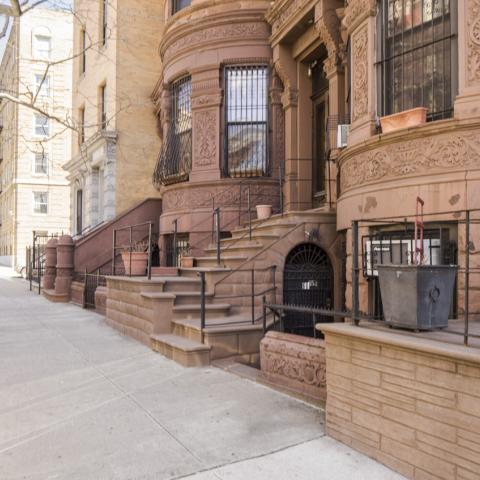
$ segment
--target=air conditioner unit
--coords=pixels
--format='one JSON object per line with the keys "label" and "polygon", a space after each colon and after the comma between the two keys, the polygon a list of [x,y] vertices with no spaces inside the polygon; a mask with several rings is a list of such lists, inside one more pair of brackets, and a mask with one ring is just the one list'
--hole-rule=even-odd
{"label": "air conditioner unit", "polygon": [[[364,262],[365,272],[365,276],[378,276],[377,265],[403,264],[410,265],[412,262],[414,251],[414,239],[393,240],[386,239],[382,241],[378,240],[369,240],[365,242]],[[423,262],[427,265],[441,265],[441,242],[439,238],[433,239],[423,239],[424,255]]]}
{"label": "air conditioner unit", "polygon": [[343,148],[347,146],[348,137],[349,133],[350,125],[348,124],[339,124],[337,127],[337,148]]}

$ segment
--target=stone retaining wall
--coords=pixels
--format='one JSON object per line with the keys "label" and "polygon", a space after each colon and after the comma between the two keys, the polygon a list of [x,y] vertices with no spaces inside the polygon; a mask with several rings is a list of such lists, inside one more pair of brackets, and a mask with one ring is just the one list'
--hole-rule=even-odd
{"label": "stone retaining wall", "polygon": [[473,480],[480,478],[480,350],[344,324],[340,325],[322,325],[326,340],[327,401],[326,408],[327,434],[370,456],[411,479]]}

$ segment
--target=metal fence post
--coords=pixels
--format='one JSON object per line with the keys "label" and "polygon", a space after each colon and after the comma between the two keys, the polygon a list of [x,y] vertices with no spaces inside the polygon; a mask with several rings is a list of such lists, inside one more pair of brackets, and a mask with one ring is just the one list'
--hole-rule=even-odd
{"label": "metal fence post", "polygon": [[205,297],[206,293],[205,276],[205,272],[201,271],[199,272],[201,284],[201,342],[204,343],[204,331],[206,324],[206,301]]}
{"label": "metal fence post", "polygon": [[178,247],[177,242],[178,225],[178,221],[176,218],[173,222],[174,229],[173,234],[173,254],[174,258],[173,261],[174,267],[178,267],[177,248]]}
{"label": "metal fence post", "polygon": [[113,233],[113,238],[112,257],[112,276],[115,276],[116,273],[115,268],[116,247],[116,231],[114,228]]}
{"label": "metal fence post", "polygon": [[87,306],[87,288],[88,290],[87,278],[88,272],[86,267],[85,266],[84,277],[84,284],[83,299],[83,303],[82,308],[86,308]]}
{"label": "metal fence post", "polygon": [[255,322],[255,271],[252,267],[251,272],[251,314],[252,326]]}
{"label": "metal fence post", "polygon": [[153,223],[149,222],[149,234],[148,257],[147,270],[147,274],[148,280],[151,280],[152,259],[152,224]]}
{"label": "metal fence post", "polygon": [[272,266],[273,272],[273,283],[272,281],[273,287],[273,302],[275,305],[276,301],[276,270],[277,266],[275,265]]}
{"label": "metal fence post", "polygon": [[38,288],[38,293],[40,296],[41,292],[41,266],[40,253],[40,249],[39,247],[39,252],[37,256],[37,270]]}
{"label": "metal fence post", "polygon": [[355,325],[359,325],[359,273],[358,254],[359,250],[358,245],[358,221],[353,221],[352,224],[352,297],[353,319]]}
{"label": "metal fence post", "polygon": [[266,334],[267,324],[266,300],[266,296],[264,295],[262,298],[262,309],[263,327],[263,331],[264,335]]}
{"label": "metal fence post", "polygon": [[132,244],[133,238],[133,229],[131,226],[129,229],[129,275],[131,278],[132,274],[132,258],[133,248]]}
{"label": "metal fence post", "polygon": [[464,295],[464,323],[465,321],[464,330],[464,344],[468,346],[469,332],[469,279],[470,257],[470,211],[466,210],[465,227],[465,256]]}
{"label": "metal fence post", "polygon": [[216,245],[216,249],[217,265],[220,265],[221,261],[221,248],[220,241],[221,237],[220,228],[220,209],[221,208],[217,207],[214,212],[215,220],[215,227]]}
{"label": "metal fence post", "polygon": [[283,166],[279,165],[279,194],[280,208],[280,212],[283,216],[284,207],[283,192],[283,174],[282,167]]}
{"label": "metal fence post", "polygon": [[252,238],[252,227],[251,208],[251,190],[249,185],[248,187],[247,196],[248,212],[249,232],[249,239],[251,242]]}

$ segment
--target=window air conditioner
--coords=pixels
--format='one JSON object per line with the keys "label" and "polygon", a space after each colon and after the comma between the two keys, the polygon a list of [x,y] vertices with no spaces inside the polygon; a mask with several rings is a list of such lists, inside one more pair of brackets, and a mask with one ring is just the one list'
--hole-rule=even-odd
{"label": "window air conditioner", "polygon": [[349,124],[339,124],[337,127],[337,148],[343,148],[347,146],[347,143],[350,126]]}

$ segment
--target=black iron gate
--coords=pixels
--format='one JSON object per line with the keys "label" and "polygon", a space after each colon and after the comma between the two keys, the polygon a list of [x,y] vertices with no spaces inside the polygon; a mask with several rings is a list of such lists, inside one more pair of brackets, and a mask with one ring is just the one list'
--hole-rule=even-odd
{"label": "black iron gate", "polygon": [[[330,261],[324,250],[312,243],[305,243],[297,246],[287,255],[284,271],[284,304],[289,305],[330,309],[334,307],[334,298],[333,269]],[[284,327],[286,332],[309,336],[315,336],[314,324],[311,314],[299,312],[285,312]],[[319,316],[314,320],[318,322],[331,322],[333,318],[325,316]]]}

